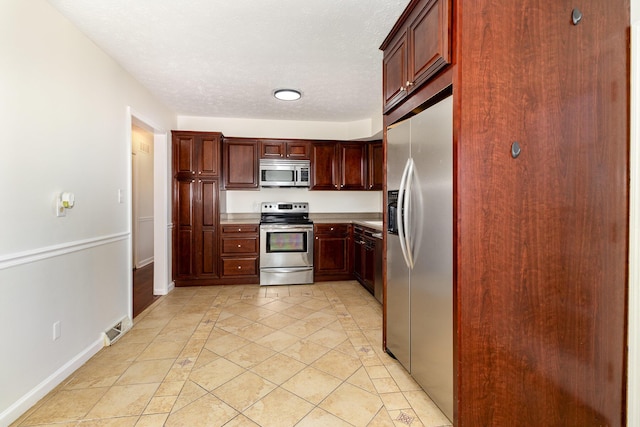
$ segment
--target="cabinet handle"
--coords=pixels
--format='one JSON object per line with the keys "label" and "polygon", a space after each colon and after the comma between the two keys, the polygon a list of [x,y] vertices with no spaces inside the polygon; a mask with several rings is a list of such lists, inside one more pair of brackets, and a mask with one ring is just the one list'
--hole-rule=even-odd
{"label": "cabinet handle", "polygon": [[238,232],[241,232],[241,228],[238,228]]}
{"label": "cabinet handle", "polygon": [[239,266],[236,268],[240,270],[240,269],[243,267]]}
{"label": "cabinet handle", "polygon": [[236,246],[239,248],[241,248],[241,245],[239,244]]}
{"label": "cabinet handle", "polygon": [[195,175],[195,171],[192,171],[192,175]]}
{"label": "cabinet handle", "polygon": [[330,231],[334,231],[334,228],[332,227],[331,226]]}
{"label": "cabinet handle", "polygon": [[402,92],[406,91],[406,89],[403,85],[400,89],[400,92]]}
{"label": "cabinet handle", "polygon": [[408,88],[414,85],[414,83],[409,81],[406,82],[406,87]]}

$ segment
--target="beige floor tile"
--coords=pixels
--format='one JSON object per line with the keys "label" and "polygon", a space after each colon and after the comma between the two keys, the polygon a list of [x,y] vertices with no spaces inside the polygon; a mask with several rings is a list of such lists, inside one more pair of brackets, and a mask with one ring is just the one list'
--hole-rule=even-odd
{"label": "beige floor tile", "polygon": [[207,394],[197,400],[174,412],[166,419],[165,427],[181,426],[222,426],[237,415],[237,411],[217,398],[209,394]]}
{"label": "beige floor tile", "polygon": [[189,376],[190,380],[199,385],[209,392],[230,380],[236,377],[245,371],[242,367],[224,358],[219,358],[208,364],[191,372]]}
{"label": "beige floor tile", "polygon": [[376,395],[365,391],[350,384],[345,383],[327,397],[319,406],[321,408],[350,423],[357,426],[366,426],[374,417],[383,405],[381,399]]}
{"label": "beige floor tile", "polygon": [[309,364],[315,361],[331,350],[330,349],[307,340],[300,340],[291,346],[281,351],[281,353],[298,360],[306,364]]}
{"label": "beige floor tile", "polygon": [[268,317],[264,318],[259,321],[260,323],[275,329],[280,329],[290,325],[300,319],[294,317],[279,313],[275,313],[275,314]]}
{"label": "beige floor tile", "polygon": [[297,342],[300,338],[296,337],[296,336],[279,330],[275,330],[275,331],[269,334],[262,336],[260,339],[256,340],[256,343],[263,346],[271,349],[275,351],[281,351]]}
{"label": "beige floor tile", "polygon": [[369,423],[366,427],[396,427],[390,416],[387,410],[383,407],[373,419]]}
{"label": "beige floor tile", "polygon": [[368,392],[373,393],[377,393],[377,391],[365,368],[361,367],[352,375],[345,381]]}
{"label": "beige floor tile", "polygon": [[276,354],[273,356],[250,369],[251,371],[260,376],[278,385],[279,385],[307,366],[303,363],[283,354]]}
{"label": "beige floor tile", "polygon": [[298,427],[329,427],[327,426],[336,427],[349,427],[353,425],[340,419],[334,415],[327,412],[319,408],[316,408],[312,411],[295,426]]}
{"label": "beige floor tile", "polygon": [[240,329],[237,333],[237,335],[254,342],[276,331],[276,329],[267,326],[259,323],[253,323],[249,325]]}
{"label": "beige floor tile", "polygon": [[423,391],[409,391],[403,393],[405,397],[417,415],[425,426],[444,426],[449,425],[452,423]]}
{"label": "beige floor tile", "polygon": [[123,374],[116,383],[116,385],[145,384],[148,383],[159,383],[163,381],[174,361],[173,359],[163,359],[161,360],[150,360],[138,362],[134,362]]}
{"label": "beige floor tile", "polygon": [[131,427],[135,426],[139,418],[140,417],[134,416],[132,417],[116,417],[103,419],[89,420],[84,420],[77,424],[77,427]]}
{"label": "beige floor tile", "polygon": [[276,353],[272,350],[254,343],[251,343],[245,346],[225,355],[225,358],[245,368],[250,368],[260,363]]}
{"label": "beige floor tile", "polygon": [[92,359],[91,363],[80,368],[64,386],[65,389],[83,389],[97,387],[107,387],[112,386],[129,367],[132,362],[125,362],[113,363],[107,360],[102,363],[96,363]]}
{"label": "beige floor tile", "polygon": [[161,298],[137,318],[133,328],[112,346],[102,350],[20,418],[14,425],[26,425],[45,420],[44,425],[73,426],[198,426],[253,427],[366,425],[370,427],[450,425],[448,421],[401,365],[382,349],[382,312],[380,304],[354,280],[310,285],[262,287],[256,285],[180,288]]}
{"label": "beige floor tile", "polygon": [[342,380],[312,367],[307,367],[282,384],[283,388],[312,403],[317,405],[327,396],[337,388],[342,382]]}
{"label": "beige floor tile", "polygon": [[234,418],[226,424],[225,423],[224,427],[261,427],[242,414],[239,414]]}
{"label": "beige floor tile", "polygon": [[344,380],[346,379],[359,369],[362,365],[359,359],[335,350],[330,350],[329,352],[310,365],[314,367],[341,379]]}
{"label": "beige floor tile", "polygon": [[153,396],[149,403],[143,412],[143,414],[150,414],[169,413],[172,409],[175,402],[176,402],[177,396]]}
{"label": "beige floor tile", "polygon": [[223,356],[244,346],[250,343],[251,341],[230,333],[226,333],[226,335],[220,335],[218,332],[214,338],[208,340],[204,347],[205,348],[219,355]]}
{"label": "beige floor tile", "polygon": [[97,403],[89,413],[86,418],[110,418],[120,416],[128,416],[141,415],[157,389],[159,384],[152,384],[141,384],[117,386],[111,387],[107,392]]}
{"label": "beige floor tile", "polygon": [[144,415],[140,417],[134,427],[163,427],[165,424],[167,417],[168,419],[169,414],[163,413],[162,414],[158,414]]}
{"label": "beige floor tile", "polygon": [[213,394],[226,403],[241,412],[247,408],[276,388],[276,385],[257,375],[251,372],[245,372],[237,377],[214,390]]}
{"label": "beige floor tile", "polygon": [[[308,340],[324,346],[329,348],[333,348],[341,344],[347,340],[347,335],[343,332],[340,326],[340,330],[336,331],[328,328],[323,328],[314,333],[307,337]],[[339,321],[335,321],[330,324],[335,323],[339,325]]]}
{"label": "beige floor tile", "polygon": [[93,388],[88,390],[61,390],[46,401],[26,419],[22,425],[26,426],[42,424],[50,424],[78,420],[82,419],[89,411],[105,394],[109,388]]}
{"label": "beige floor tile", "polygon": [[410,409],[411,406],[405,397],[401,392],[393,392],[391,393],[383,393],[379,394],[380,398],[381,398],[386,409],[390,411],[395,410],[406,409]]}
{"label": "beige floor tile", "polygon": [[179,395],[186,381],[164,381],[159,387],[154,396],[175,396]]}
{"label": "beige floor tile", "polygon": [[[413,410],[409,409],[401,409],[403,410],[388,411],[390,417],[396,427],[403,427],[407,426],[416,427],[414,426],[420,427],[424,426]],[[435,426],[425,426],[428,427],[437,427]]]}
{"label": "beige floor tile", "polygon": [[310,412],[314,408],[312,404],[289,392],[280,388],[277,388],[262,399],[257,402],[245,411],[243,414],[262,427],[274,427],[293,426]]}
{"label": "beige floor tile", "polygon": [[154,341],[144,350],[136,360],[139,361],[174,358],[177,358],[187,342],[176,341],[172,342],[166,342]]}
{"label": "beige floor tile", "polygon": [[379,393],[393,393],[400,392],[399,388],[393,379],[394,378],[377,378],[372,380],[376,390]]}
{"label": "beige floor tile", "polygon": [[388,371],[384,365],[377,365],[375,366],[367,366],[365,367],[370,378],[383,378],[390,377],[390,375]]}
{"label": "beige floor tile", "polygon": [[208,391],[196,383],[192,381],[187,381],[182,389],[173,406],[172,411],[175,412],[181,409],[195,401],[199,399],[208,393]]}

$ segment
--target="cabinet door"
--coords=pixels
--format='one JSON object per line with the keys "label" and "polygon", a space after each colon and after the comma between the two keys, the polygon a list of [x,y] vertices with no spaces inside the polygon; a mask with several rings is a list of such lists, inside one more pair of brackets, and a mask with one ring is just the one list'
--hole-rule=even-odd
{"label": "cabinet door", "polygon": [[317,280],[344,280],[352,278],[351,255],[351,226],[348,224],[319,224],[314,227],[315,232],[314,251],[314,278]]}
{"label": "cabinet door", "polygon": [[196,225],[196,233],[194,233],[194,269],[195,275],[199,278],[213,278],[217,277],[218,233],[217,229],[218,215],[218,183],[217,179],[197,179],[196,199],[194,205],[195,212],[194,217]]}
{"label": "cabinet door", "polygon": [[364,261],[363,255],[364,251],[364,242],[362,229],[355,226],[353,236],[353,270],[355,278],[361,283],[363,283],[364,277],[363,269],[364,269],[363,261]]}
{"label": "cabinet door", "polygon": [[286,141],[286,158],[293,160],[310,160],[310,143],[307,141]]}
{"label": "cabinet door", "polygon": [[390,47],[384,51],[383,64],[383,84],[384,108],[385,112],[395,105],[406,96],[406,89],[405,85],[408,77],[407,66],[407,42],[406,33],[402,32],[398,37],[397,41]]}
{"label": "cabinet door", "polygon": [[280,159],[285,157],[285,141],[263,140],[260,143],[260,158],[267,159]]}
{"label": "cabinet door", "polygon": [[232,138],[226,138],[223,143],[223,172],[225,189],[258,189],[258,141]]}
{"label": "cabinet door", "polygon": [[366,143],[339,143],[340,151],[340,190],[366,190]]}
{"label": "cabinet door", "polygon": [[367,188],[370,190],[383,190],[383,145],[381,141],[378,142],[369,143],[367,157],[368,155],[367,169],[368,167],[367,176]]}
{"label": "cabinet door", "polygon": [[198,175],[211,176],[219,176],[220,152],[220,138],[219,134],[214,134],[212,135],[204,135],[198,138],[197,139],[198,146],[197,167]]}
{"label": "cabinet door", "polygon": [[173,221],[174,225],[173,238],[173,271],[174,279],[189,278],[193,276],[193,259],[192,248],[194,232],[195,228],[193,203],[195,190],[195,181],[189,178],[182,180],[178,179],[174,180],[173,213]]}
{"label": "cabinet door", "polygon": [[312,143],[311,152],[312,161],[311,166],[312,179],[311,180],[311,190],[334,190],[338,188],[336,181],[336,169],[338,165],[335,143],[329,142],[319,142],[317,143]]}
{"label": "cabinet door", "polygon": [[407,32],[408,42],[408,75],[406,85],[410,92],[432,76],[451,61],[450,45],[449,40],[450,21],[449,0],[428,0],[425,6],[410,24]]}

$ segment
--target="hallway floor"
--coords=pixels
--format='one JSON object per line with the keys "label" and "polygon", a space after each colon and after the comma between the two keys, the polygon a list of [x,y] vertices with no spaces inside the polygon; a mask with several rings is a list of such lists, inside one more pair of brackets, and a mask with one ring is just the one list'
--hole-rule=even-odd
{"label": "hallway floor", "polygon": [[382,313],[380,304],[355,281],[342,282],[324,282],[312,285],[260,287],[256,285],[178,288],[161,298],[136,318],[132,329],[113,345],[102,350],[18,420],[12,426],[58,425],[63,426],[272,426],[276,427],[299,426],[443,426],[451,424],[400,365],[382,351],[381,337]]}

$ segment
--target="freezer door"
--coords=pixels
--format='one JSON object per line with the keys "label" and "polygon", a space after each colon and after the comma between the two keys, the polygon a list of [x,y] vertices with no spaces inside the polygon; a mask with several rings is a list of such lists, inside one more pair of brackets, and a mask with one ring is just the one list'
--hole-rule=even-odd
{"label": "freezer door", "polygon": [[411,244],[415,260],[411,276],[411,374],[446,415],[453,421],[453,180],[453,149],[452,124],[453,110],[452,97],[448,97],[412,118],[411,149],[415,164],[415,172],[413,176],[412,195],[411,235],[417,237]]}
{"label": "freezer door", "polygon": [[[387,300],[386,311],[386,342],[387,350],[395,356],[406,369],[410,370],[410,302],[409,285],[410,275],[404,259],[398,235],[387,233],[387,281],[386,296]],[[407,161],[410,155],[410,122],[406,121],[395,125],[387,130],[387,187],[390,191],[399,189],[401,178]]]}

